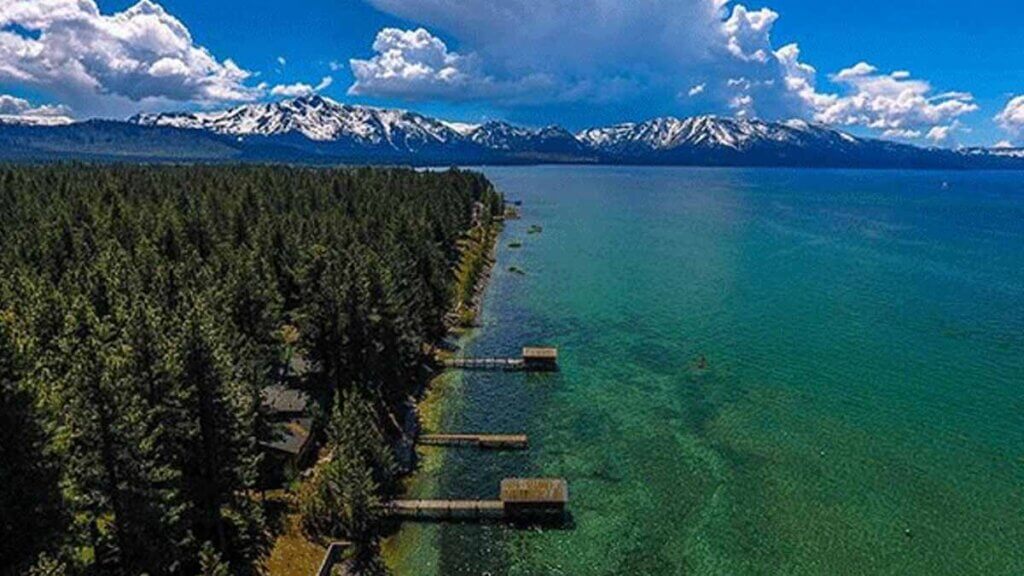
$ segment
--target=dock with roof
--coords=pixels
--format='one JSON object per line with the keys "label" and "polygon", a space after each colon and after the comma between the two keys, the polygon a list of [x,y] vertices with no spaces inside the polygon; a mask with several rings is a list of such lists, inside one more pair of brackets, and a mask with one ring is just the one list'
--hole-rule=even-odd
{"label": "dock with roof", "polygon": [[506,478],[501,483],[499,500],[458,499],[442,500],[394,500],[384,505],[384,513],[393,518],[409,520],[499,519],[520,520],[557,518],[564,515],[568,502],[568,484],[563,478]]}
{"label": "dock with roof", "polygon": [[557,371],[558,367],[558,348],[543,346],[528,346],[523,348],[519,357],[471,357],[455,358],[444,361],[444,366],[448,368],[471,370],[521,371],[534,372]]}

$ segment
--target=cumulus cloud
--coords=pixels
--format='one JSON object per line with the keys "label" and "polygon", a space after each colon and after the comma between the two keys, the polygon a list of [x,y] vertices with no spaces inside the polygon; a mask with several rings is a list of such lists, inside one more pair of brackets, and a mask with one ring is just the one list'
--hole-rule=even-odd
{"label": "cumulus cloud", "polygon": [[67,118],[70,114],[70,109],[63,105],[47,105],[35,106],[27,100],[13,96],[4,94],[0,94],[0,117],[11,118],[53,118],[60,119]]}
{"label": "cumulus cloud", "polygon": [[219,60],[204,47],[197,44],[184,24],[151,0],[143,0],[122,12],[102,14],[94,0],[0,0],[0,82],[26,86],[52,94],[84,111],[106,110],[112,107],[131,108],[148,101],[172,101],[204,104],[255,100],[263,94],[263,87],[246,85],[253,75],[229,59]]}
{"label": "cumulus cloud", "polygon": [[[369,0],[375,7],[426,26],[418,31],[383,30],[374,45],[375,56],[367,60],[354,60],[351,64],[357,80],[351,92],[357,94],[460,99],[481,95],[498,100],[538,102],[604,101],[630,96],[630,91],[653,80],[663,82],[663,90],[671,100],[691,86],[673,86],[667,80],[689,63],[705,57],[706,38],[716,33],[710,27],[721,25],[719,10],[711,0],[646,0],[637,3],[614,0],[562,0],[558,1],[506,0],[496,3],[490,0]],[[451,49],[433,33],[442,31],[458,42],[460,50]]]}
{"label": "cumulus cloud", "polygon": [[394,28],[385,28],[378,33],[373,46],[376,55],[368,60],[353,59],[350,63],[355,80],[348,93],[355,95],[367,94],[429,97],[439,95],[469,94],[467,92],[478,92],[491,83],[491,79],[480,73],[475,55],[464,56],[449,50],[445,43],[422,28],[414,30],[402,30]]}
{"label": "cumulus cloud", "polygon": [[463,54],[450,50],[444,41],[422,28],[411,30],[385,28],[378,33],[373,46],[376,55],[369,59],[351,59],[350,64],[355,82],[349,89],[348,94],[398,97],[417,99],[439,98],[453,100],[469,100],[483,98],[493,98],[508,101],[515,101],[542,90],[552,90],[554,82],[546,74],[530,74],[509,80],[498,80],[482,71],[478,54]]}
{"label": "cumulus cloud", "polygon": [[971,94],[962,92],[950,92],[934,94],[930,83],[912,78],[907,71],[898,71],[891,74],[880,73],[876,67],[865,62],[861,62],[832,76],[833,82],[846,88],[848,93],[844,95],[823,95],[816,92],[804,92],[816,120],[823,123],[842,126],[862,126],[881,131],[884,136],[900,138],[918,138],[922,136],[936,142],[944,141],[959,127],[958,118],[979,109]]}
{"label": "cumulus cloud", "polygon": [[[946,140],[959,129],[958,118],[978,109],[970,94],[956,92],[937,94],[926,81],[913,79],[906,69],[884,74],[865,61],[827,77],[834,89],[822,89],[816,69],[804,61],[797,43],[776,48],[771,35],[780,14],[768,8],[751,9],[727,0],[564,0],[557,1],[502,0],[369,0],[376,8],[427,27],[413,31],[383,30],[373,47],[377,55],[368,60],[354,60],[351,67],[357,79],[350,93],[411,98],[463,99],[475,92],[499,99],[506,91],[515,90],[520,98],[532,88],[538,100],[587,103],[599,100],[659,102],[668,114],[686,97],[701,94],[701,103],[715,112],[772,119],[799,117],[840,126],[866,128],[888,137]],[[443,32],[458,42],[459,51],[453,51],[429,31]]]}
{"label": "cumulus cloud", "polygon": [[271,96],[280,96],[292,98],[308,96],[323,91],[333,84],[333,78],[329,76],[325,76],[318,85],[314,86],[304,83],[298,83],[287,85],[276,85],[271,90]]}
{"label": "cumulus cloud", "polygon": [[1024,95],[1011,98],[1007,103],[1003,110],[994,118],[1001,128],[1008,132],[1013,138],[1018,139],[1024,134]]}
{"label": "cumulus cloud", "polygon": [[[767,8],[754,10],[722,0],[562,0],[558,1],[506,0],[496,4],[490,0],[368,0],[383,11],[426,25],[429,30],[444,32],[460,43],[460,52],[451,51],[429,31],[417,31],[431,47],[431,59],[408,57],[406,49],[375,42],[376,57],[352,62],[357,81],[351,93],[411,98],[463,99],[475,92],[499,100],[514,92],[513,100],[536,102],[621,103],[643,99],[647,108],[654,99],[670,114],[681,98],[702,94],[701,103],[723,112],[768,117],[790,117],[803,113],[804,100],[784,88],[786,65],[772,48],[771,30],[780,15]],[[795,47],[784,54],[792,66],[801,67]],[[457,81],[447,81],[437,73],[447,68]],[[744,85],[726,83],[728,78],[745,78]],[[705,87],[691,95],[697,84]]]}
{"label": "cumulus cloud", "polygon": [[752,61],[760,63],[767,63],[772,52],[769,36],[772,27],[778,18],[778,13],[766,8],[755,11],[749,11],[744,5],[736,5],[730,16],[721,27],[726,39],[726,47],[730,54],[743,61]]}

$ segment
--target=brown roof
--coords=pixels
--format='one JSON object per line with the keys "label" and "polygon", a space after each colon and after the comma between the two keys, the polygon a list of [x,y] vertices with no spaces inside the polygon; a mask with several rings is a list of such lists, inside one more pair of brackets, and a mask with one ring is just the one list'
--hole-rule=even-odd
{"label": "brown roof", "polygon": [[267,387],[262,390],[262,403],[265,410],[272,414],[299,414],[304,413],[310,401],[309,397],[305,392],[291,388],[281,384],[274,384]]}
{"label": "brown roof", "polygon": [[511,478],[501,481],[501,500],[506,503],[559,503],[564,504],[568,502],[568,490],[566,481],[562,479],[532,479]]}
{"label": "brown roof", "polygon": [[312,418],[299,418],[273,424],[272,438],[262,443],[266,447],[290,454],[295,455],[301,454],[310,438],[312,423]]}
{"label": "brown roof", "polygon": [[523,358],[530,359],[548,359],[553,360],[557,359],[558,353],[557,348],[551,347],[523,347],[522,354]]}

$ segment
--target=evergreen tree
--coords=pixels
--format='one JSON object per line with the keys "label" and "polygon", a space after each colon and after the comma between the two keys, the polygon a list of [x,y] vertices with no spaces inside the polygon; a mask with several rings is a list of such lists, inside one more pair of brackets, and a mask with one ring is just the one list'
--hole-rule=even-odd
{"label": "evergreen tree", "polygon": [[11,576],[24,572],[41,552],[59,548],[60,531],[65,523],[62,500],[58,485],[57,469],[47,449],[47,437],[33,403],[32,395],[21,384],[22,361],[17,349],[9,314],[0,314],[0,464],[0,537],[0,573]]}
{"label": "evergreen tree", "polygon": [[269,426],[260,410],[260,397],[283,354],[282,325],[298,327],[297,345],[323,372],[315,396],[339,398],[330,409],[328,438],[336,457],[311,483],[305,508],[322,510],[322,525],[309,514],[311,532],[353,534],[371,563],[380,502],[393,492],[395,467],[389,444],[397,430],[381,426],[412,389],[425,347],[445,333],[444,317],[456,291],[453,271],[459,261],[458,241],[470,227],[472,206],[478,201],[492,214],[501,209],[500,198],[482,175],[456,170],[443,172],[366,168],[323,170],[280,167],[49,166],[0,166],[0,307],[3,329],[0,339],[0,468],[0,566],[14,572],[96,574],[189,574],[229,570],[236,575],[258,571],[266,551],[265,524],[258,498],[259,444]]}

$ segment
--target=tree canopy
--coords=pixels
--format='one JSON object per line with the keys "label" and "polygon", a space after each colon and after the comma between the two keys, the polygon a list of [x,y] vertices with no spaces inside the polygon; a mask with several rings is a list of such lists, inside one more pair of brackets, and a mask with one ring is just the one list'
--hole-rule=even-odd
{"label": "tree canopy", "polygon": [[[0,166],[0,449],[4,465],[0,471],[0,564],[8,573],[135,574],[257,574],[267,546],[264,514],[254,494],[260,479],[261,393],[293,344],[320,369],[323,396],[341,398],[332,409],[328,437],[339,458],[326,475],[343,480],[364,507],[394,481],[383,416],[412,390],[425,345],[444,335],[444,317],[456,296],[457,242],[471,228],[474,205],[499,214],[502,199],[482,175],[464,171],[424,172],[405,169],[315,169],[282,167],[126,166]],[[357,533],[366,528],[350,517],[324,519]],[[282,326],[298,334],[297,343],[282,337]]]}

